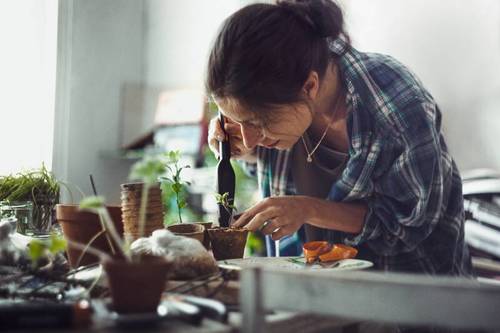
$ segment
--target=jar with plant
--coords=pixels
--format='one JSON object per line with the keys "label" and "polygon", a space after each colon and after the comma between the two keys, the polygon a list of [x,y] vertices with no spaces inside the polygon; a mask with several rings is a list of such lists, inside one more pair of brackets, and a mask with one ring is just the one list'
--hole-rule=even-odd
{"label": "jar with plant", "polygon": [[33,236],[49,234],[52,224],[54,208],[59,201],[60,183],[51,172],[50,173],[43,163],[40,169],[20,172],[16,174],[0,177],[0,202],[2,202],[2,215],[9,214],[16,214],[17,210],[22,216],[18,217],[17,231],[22,234]]}

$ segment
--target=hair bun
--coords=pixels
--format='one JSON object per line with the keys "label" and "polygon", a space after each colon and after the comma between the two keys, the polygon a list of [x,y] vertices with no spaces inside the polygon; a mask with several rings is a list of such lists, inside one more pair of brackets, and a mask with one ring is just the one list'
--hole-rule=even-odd
{"label": "hair bun", "polygon": [[344,23],[343,19],[343,15],[340,7],[330,0],[284,0],[277,3],[280,7],[292,13],[295,17],[308,26],[318,37],[323,38],[329,37],[336,38],[343,32],[343,27]]}

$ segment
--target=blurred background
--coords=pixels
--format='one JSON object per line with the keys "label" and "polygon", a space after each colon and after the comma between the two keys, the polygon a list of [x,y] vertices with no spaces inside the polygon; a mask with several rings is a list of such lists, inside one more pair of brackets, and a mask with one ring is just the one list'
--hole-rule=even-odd
{"label": "blurred background", "polygon": [[[119,203],[119,185],[126,181],[130,167],[145,150],[162,151],[177,149],[182,151],[184,161],[194,167],[185,174],[194,183],[190,188],[193,212],[206,220],[217,209],[212,196],[215,188],[214,158],[206,149],[206,121],[211,116],[203,94],[203,83],[208,50],[223,19],[241,7],[254,1],[241,0],[0,0],[0,148],[2,152],[0,176],[44,165],[59,179],[90,195],[89,174],[93,175],[97,190],[111,203]],[[462,1],[450,0],[364,0],[348,1],[339,1],[345,12],[347,24],[354,46],[361,50],[390,54],[407,65],[419,76],[438,102],[442,110],[445,137],[461,171],[477,168],[500,169],[498,146],[500,134],[500,2],[493,0]],[[241,211],[258,199],[254,180],[245,177],[238,169],[238,178],[236,204]],[[74,200],[63,189],[62,202]]]}

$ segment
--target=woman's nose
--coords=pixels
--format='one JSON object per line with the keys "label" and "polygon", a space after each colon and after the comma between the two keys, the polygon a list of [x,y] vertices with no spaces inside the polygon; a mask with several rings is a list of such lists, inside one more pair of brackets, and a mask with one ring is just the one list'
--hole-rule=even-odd
{"label": "woman's nose", "polygon": [[251,149],[255,148],[255,146],[259,143],[262,138],[262,134],[260,129],[256,128],[257,127],[241,125],[241,131],[243,140],[243,144],[244,144],[246,148]]}

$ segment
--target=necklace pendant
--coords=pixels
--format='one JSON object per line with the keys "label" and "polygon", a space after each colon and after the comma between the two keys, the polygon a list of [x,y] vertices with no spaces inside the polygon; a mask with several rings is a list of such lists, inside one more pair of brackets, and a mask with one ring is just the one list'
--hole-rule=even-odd
{"label": "necklace pendant", "polygon": [[312,161],[312,157],[309,155],[308,155],[306,160],[307,160],[308,163],[311,163]]}

